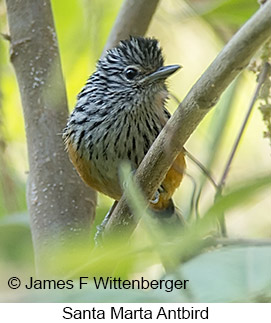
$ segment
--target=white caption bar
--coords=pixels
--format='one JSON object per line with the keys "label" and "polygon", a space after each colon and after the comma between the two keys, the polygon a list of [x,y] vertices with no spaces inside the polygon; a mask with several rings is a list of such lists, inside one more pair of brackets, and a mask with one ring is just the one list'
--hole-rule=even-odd
{"label": "white caption bar", "polygon": [[253,304],[249,303],[243,304],[235,304],[185,303],[182,304],[178,303],[142,303],[144,304],[136,303],[122,303],[117,304],[111,303],[93,303],[91,304],[85,303],[3,303],[0,306],[0,314],[1,322],[18,323],[16,322],[25,321],[29,323],[68,322],[85,322],[93,320],[103,322],[118,321],[128,320],[129,322],[145,320],[149,322],[189,321],[193,321],[221,323],[226,322],[237,323],[244,322],[248,323],[252,322],[271,323],[271,304]]}

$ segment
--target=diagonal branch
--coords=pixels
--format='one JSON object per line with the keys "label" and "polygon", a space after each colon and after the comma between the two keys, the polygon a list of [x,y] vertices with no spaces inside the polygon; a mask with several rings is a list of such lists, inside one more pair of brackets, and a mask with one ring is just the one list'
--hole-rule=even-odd
{"label": "diagonal branch", "polygon": [[[269,0],[260,8],[232,38],[192,88],[159,135],[152,146],[139,167],[136,173],[136,179],[146,197],[150,199],[165,176],[168,170],[185,143],[204,117],[216,103],[223,92],[234,79],[247,65],[253,55],[257,50],[271,35],[271,0]],[[125,199],[123,195],[114,211],[105,229],[105,238],[112,233],[132,232],[137,224],[135,219],[130,213]]]}
{"label": "diagonal branch", "polygon": [[31,221],[31,228],[37,267],[39,272],[46,270],[46,265],[54,264],[56,272],[65,268],[57,268],[60,263],[55,263],[56,259],[53,251],[70,251],[63,256],[72,258],[73,250],[78,252],[78,245],[85,247],[90,245],[90,229],[94,215],[96,200],[96,194],[84,184],[74,170],[65,152],[61,134],[68,116],[68,111],[65,86],[62,73],[59,53],[50,2],[49,0],[38,1],[34,0],[6,0],[11,42],[11,61],[14,66],[20,90],[24,114],[30,171],[28,182],[27,200]]}
{"label": "diagonal branch", "polygon": [[116,46],[119,42],[121,40],[129,38],[130,35],[144,35],[147,30],[153,15],[160,0],[125,0],[116,19],[115,23],[108,38],[107,42],[104,49],[104,52],[112,47]]}

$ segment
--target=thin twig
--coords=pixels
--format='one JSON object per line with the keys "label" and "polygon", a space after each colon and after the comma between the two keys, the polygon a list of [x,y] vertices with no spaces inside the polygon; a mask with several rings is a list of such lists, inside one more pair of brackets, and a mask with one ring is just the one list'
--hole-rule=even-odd
{"label": "thin twig", "polygon": [[225,184],[226,178],[229,172],[230,167],[239,145],[246,126],[248,122],[248,120],[250,116],[254,105],[256,101],[259,94],[260,89],[264,82],[268,73],[269,65],[268,63],[265,63],[261,72],[259,75],[258,79],[258,83],[256,87],[255,92],[252,98],[246,115],[238,135],[235,142],[228,160],[226,164],[226,166],[218,186],[219,191],[223,190],[222,189]]}
{"label": "thin twig", "polygon": [[186,219],[184,220],[190,220],[192,216],[193,210],[195,203],[195,199],[197,188],[197,183],[193,176],[191,175],[186,171],[183,173],[190,179],[193,186],[192,194],[190,200],[190,205],[188,213],[187,211],[188,216],[184,218]]}
{"label": "thin twig", "polygon": [[[252,110],[257,99],[261,88],[265,80],[268,73],[269,65],[268,63],[265,63],[261,72],[259,75],[258,79],[258,83],[255,90],[254,94],[249,105],[248,110],[237,137],[226,165],[225,169],[222,176],[217,188],[217,191],[215,196],[215,200],[216,200],[221,196],[223,188],[225,184],[228,173],[229,173],[230,167],[239,145],[242,137],[244,133],[249,118],[252,112]],[[220,225],[222,236],[225,237],[227,236],[227,232],[224,213],[223,215],[220,219]]]}
{"label": "thin twig", "polygon": [[189,152],[186,150],[185,149],[185,154],[195,163],[209,180],[211,182],[215,189],[219,188],[218,187],[218,186],[209,170],[195,157]]}

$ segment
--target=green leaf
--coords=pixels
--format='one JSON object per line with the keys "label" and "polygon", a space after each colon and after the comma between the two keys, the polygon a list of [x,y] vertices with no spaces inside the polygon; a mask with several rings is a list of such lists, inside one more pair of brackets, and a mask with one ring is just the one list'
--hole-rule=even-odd
{"label": "green leaf", "polygon": [[201,249],[206,247],[205,241],[203,239],[215,230],[218,222],[226,211],[242,205],[244,203],[251,199],[262,190],[271,186],[271,175],[267,175],[259,178],[253,179],[248,182],[237,185],[229,192],[217,199],[213,205],[207,211],[204,216],[194,223],[180,234],[180,242],[168,249],[168,253],[170,253],[178,259],[181,259],[183,262],[198,254],[201,250]]}
{"label": "green leaf", "polygon": [[[32,292],[28,291],[22,294],[17,295],[16,301],[33,302],[99,302],[119,302],[123,303],[130,302],[175,302],[245,302],[266,301],[271,300],[271,246],[264,246],[262,247],[233,247],[223,248],[207,253],[200,255],[179,268],[177,274],[155,279],[173,280],[180,279],[189,280],[186,290],[182,289],[179,290],[175,289],[171,292],[165,290],[165,288],[153,290],[110,289],[104,290],[96,290],[95,286],[91,284],[80,290],[77,286],[72,290],[55,290],[42,293],[38,290]],[[144,274],[132,278],[134,279],[140,279]]]}
{"label": "green leaf", "polygon": [[261,177],[249,180],[240,184],[236,184],[234,188],[230,191],[216,200],[212,207],[211,206],[204,216],[205,217],[211,217],[219,213],[223,213],[231,209],[241,205],[246,202],[262,190],[267,188],[271,186],[271,175],[267,174]]}
{"label": "green leaf", "polygon": [[183,277],[190,280],[190,291],[193,296],[193,301],[198,302],[247,302],[254,301],[261,298],[271,298],[271,246],[264,246],[262,247],[232,247],[224,248],[204,254],[186,263],[180,270]]}

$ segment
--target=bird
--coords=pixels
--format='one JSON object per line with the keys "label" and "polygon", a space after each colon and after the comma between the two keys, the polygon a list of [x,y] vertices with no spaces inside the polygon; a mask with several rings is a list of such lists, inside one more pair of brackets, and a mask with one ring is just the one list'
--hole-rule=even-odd
{"label": "bird", "polygon": [[[119,166],[124,161],[128,161],[134,172],[171,116],[166,107],[169,94],[166,82],[167,78],[180,69],[180,65],[164,65],[164,58],[161,47],[157,39],[152,37],[130,36],[129,40],[121,40],[117,46],[108,50],[104,56],[97,62],[96,71],[90,76],[85,85],[77,97],[77,102],[74,109],[69,118],[63,133],[63,137],[70,160],[85,183],[94,189],[118,201],[123,194],[119,176]],[[172,200],[172,195],[181,182],[186,167],[184,150],[176,158],[155,195],[149,202],[150,208],[158,218],[165,219],[175,216],[182,222],[180,215],[176,215],[174,204]]]}

